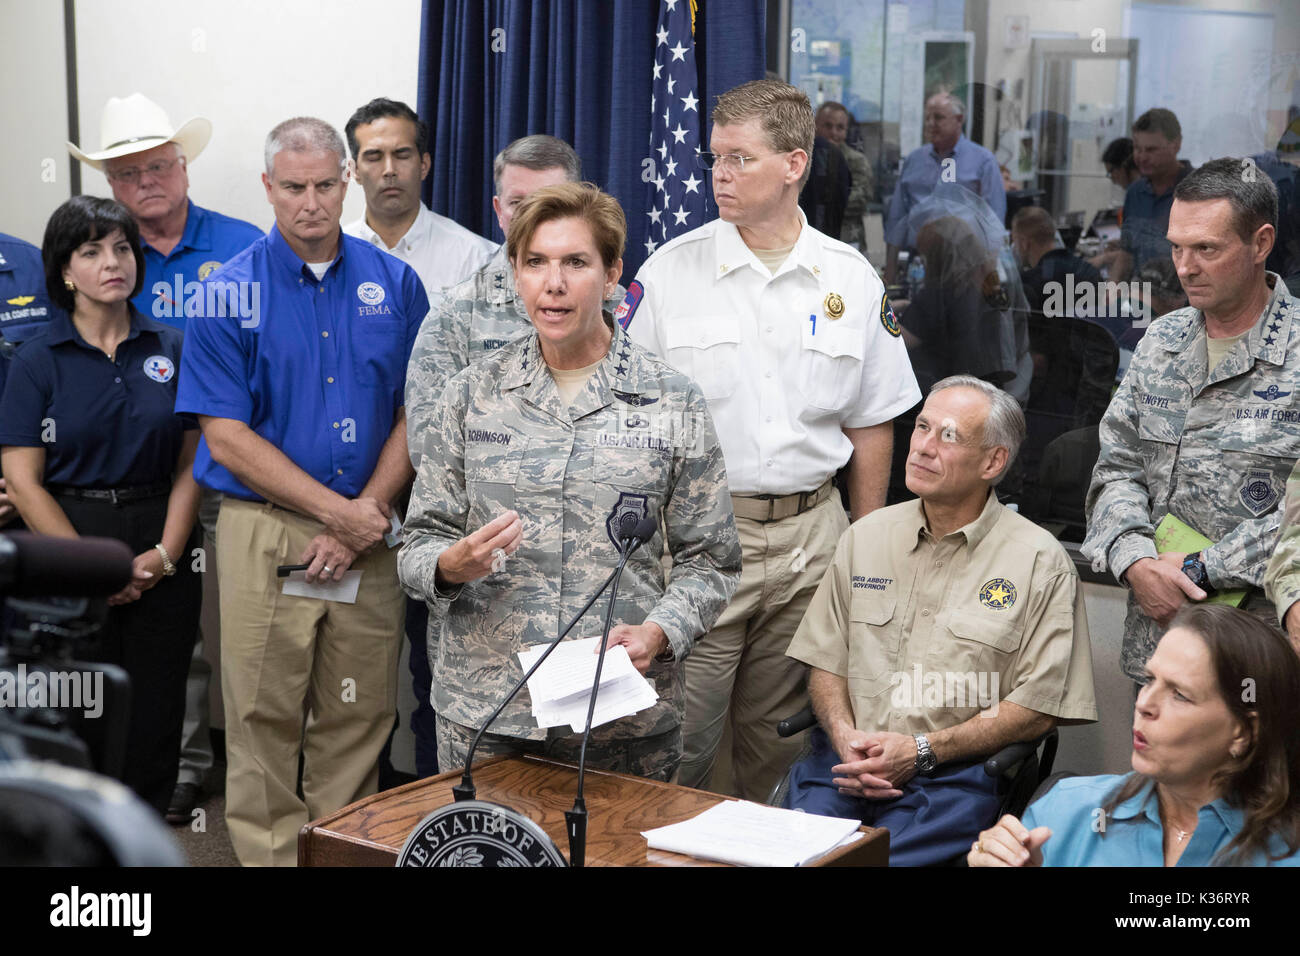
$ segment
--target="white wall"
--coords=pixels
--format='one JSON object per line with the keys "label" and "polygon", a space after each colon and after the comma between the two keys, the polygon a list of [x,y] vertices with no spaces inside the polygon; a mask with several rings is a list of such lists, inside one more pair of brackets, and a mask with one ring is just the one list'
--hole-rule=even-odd
{"label": "white wall", "polygon": [[0,230],[39,245],[49,213],[70,195],[68,170],[70,158],[66,150],[67,117],[62,4],[48,0],[0,0],[0,38],[4,38],[0,69],[0,129],[3,143],[0,159]]}
{"label": "white wall", "polygon": [[[80,0],[75,9],[81,147],[92,151],[100,145],[100,114],[107,98],[139,91],[159,103],[177,125],[195,114],[213,121],[213,139],[190,169],[191,197],[198,203],[269,228],[273,219],[260,179],[263,138],[278,121],[299,114],[317,115],[341,128],[357,106],[380,94],[416,105],[421,0],[98,0]],[[67,135],[61,4],[48,0],[0,0],[0,33],[6,40],[0,75],[5,91],[0,119],[6,142],[0,157],[5,186],[0,196],[0,229],[38,243],[48,213],[70,195],[65,144]],[[100,173],[82,165],[83,192],[111,196],[108,183]],[[359,189],[352,189],[345,208],[345,222],[360,216],[365,203]],[[40,182],[41,160],[55,159],[55,183]]]}

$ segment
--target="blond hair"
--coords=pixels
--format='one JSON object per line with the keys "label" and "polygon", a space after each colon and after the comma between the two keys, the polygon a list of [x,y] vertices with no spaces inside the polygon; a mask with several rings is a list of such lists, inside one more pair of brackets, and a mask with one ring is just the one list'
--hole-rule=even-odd
{"label": "blond hair", "polygon": [[513,261],[529,245],[536,230],[545,222],[575,217],[585,222],[590,229],[604,267],[609,268],[621,259],[626,239],[626,217],[617,200],[590,182],[558,184],[537,190],[523,200],[512,218],[506,240],[508,257]]}
{"label": "blond hair", "polygon": [[803,150],[808,158],[799,185],[801,189],[811,175],[815,130],[814,116],[809,98],[801,89],[779,80],[763,79],[748,82],[719,95],[711,115],[713,124],[727,126],[743,123],[751,119],[758,119],[772,149],[777,152]]}

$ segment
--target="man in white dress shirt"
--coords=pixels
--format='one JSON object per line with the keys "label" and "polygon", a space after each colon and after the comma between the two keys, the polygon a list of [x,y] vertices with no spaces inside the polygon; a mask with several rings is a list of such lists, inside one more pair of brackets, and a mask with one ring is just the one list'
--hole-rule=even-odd
{"label": "man in white dress shirt", "polygon": [[427,127],[405,103],[378,97],[356,110],[344,128],[356,175],[365,195],[366,209],[364,217],[343,227],[346,233],[363,239],[410,264],[422,280],[432,308],[436,310],[439,292],[479,269],[496,251],[496,244],[474,233],[450,219],[432,212],[420,201],[420,188],[431,167]]}
{"label": "man in white dress shirt", "polygon": [[882,283],[860,252],[811,228],[797,205],[800,189],[807,178],[814,137],[814,117],[806,94],[783,82],[761,79],[720,95],[712,114],[711,153],[704,153],[720,218],[661,246],[643,265],[616,316],[633,338],[700,384],[720,434],[743,554],[742,581],[728,608],[686,661],[687,705],[680,781],[707,788],[725,726],[730,722],[733,793],[762,801],[802,743],[777,739],[774,724],[806,702],[806,670],[784,654],[848,522],[830,478],[849,461],[849,499],[855,520],[885,503],[892,450],[892,420],[921,397]]}
{"label": "man in white dress shirt", "polygon": [[[361,238],[406,262],[416,271],[426,291],[432,311],[436,313],[442,289],[456,284],[488,262],[497,245],[427,208],[420,200],[420,187],[431,166],[427,127],[405,103],[378,97],[355,111],[344,127],[357,178],[366,196],[365,216],[343,228],[346,233]],[[407,600],[406,631],[411,643],[409,661],[417,707],[410,720],[415,739],[416,776],[425,777],[437,773],[435,718],[429,699],[431,675],[425,649],[427,610],[423,601]],[[380,759],[383,785],[394,784],[387,746]]]}

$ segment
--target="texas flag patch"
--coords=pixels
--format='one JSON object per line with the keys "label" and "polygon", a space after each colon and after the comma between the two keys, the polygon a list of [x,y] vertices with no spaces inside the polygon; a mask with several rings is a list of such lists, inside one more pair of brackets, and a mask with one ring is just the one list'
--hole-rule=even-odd
{"label": "texas flag patch", "polygon": [[641,301],[644,293],[643,285],[638,280],[633,280],[629,284],[625,298],[620,304],[614,314],[614,319],[624,330],[628,328]]}

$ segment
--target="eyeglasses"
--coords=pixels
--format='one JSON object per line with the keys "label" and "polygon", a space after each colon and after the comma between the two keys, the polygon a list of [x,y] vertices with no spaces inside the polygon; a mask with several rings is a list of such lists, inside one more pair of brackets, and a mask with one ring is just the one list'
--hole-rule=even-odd
{"label": "eyeglasses", "polygon": [[156,179],[160,179],[168,175],[180,159],[158,160],[150,163],[143,167],[131,167],[114,171],[107,171],[106,176],[113,181],[134,186],[139,182],[141,176],[146,173]]}
{"label": "eyeglasses", "polygon": [[720,168],[732,173],[743,173],[746,162],[754,162],[764,157],[745,156],[738,154],[715,154],[711,152],[696,152],[696,164],[698,168],[705,170],[714,170]]}

